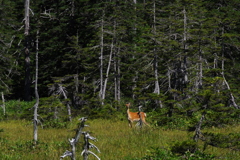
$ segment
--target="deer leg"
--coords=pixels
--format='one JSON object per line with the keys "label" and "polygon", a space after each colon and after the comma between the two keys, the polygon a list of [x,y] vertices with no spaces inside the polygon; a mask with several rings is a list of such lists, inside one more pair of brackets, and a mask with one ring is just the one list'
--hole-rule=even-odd
{"label": "deer leg", "polygon": [[132,127],[132,121],[131,120],[127,120],[129,121],[129,127],[133,128]]}

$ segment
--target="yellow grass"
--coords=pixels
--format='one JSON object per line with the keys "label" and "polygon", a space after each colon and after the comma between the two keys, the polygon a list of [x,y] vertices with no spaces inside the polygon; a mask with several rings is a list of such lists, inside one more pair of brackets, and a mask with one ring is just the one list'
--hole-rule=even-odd
{"label": "yellow grass", "polygon": [[[92,136],[96,137],[98,141],[92,143],[96,145],[100,149],[101,153],[99,153],[95,150],[92,150],[103,160],[124,160],[136,157],[139,159],[147,154],[149,149],[152,147],[169,148],[176,142],[180,142],[189,139],[192,135],[185,131],[173,130],[153,129],[145,128],[140,130],[138,129],[132,129],[128,127],[128,121],[114,121],[97,119],[99,120],[89,120],[85,122],[90,125],[83,130],[89,131]],[[31,122],[23,121],[11,121],[9,122],[0,122],[0,129],[4,130],[0,134],[0,159],[18,160],[16,159],[27,160],[59,160],[61,155],[67,150],[71,150],[68,139],[73,137],[75,134],[74,128],[75,130],[77,126],[77,121],[72,122],[67,129],[43,129],[39,128],[38,135],[39,145],[33,149],[31,146],[31,142],[33,135],[32,131],[33,129]],[[235,159],[240,156],[238,152],[225,149],[221,149],[213,147],[208,147],[206,152],[222,157],[225,159]],[[240,127],[236,126],[225,129],[211,129],[211,131],[227,133],[240,131]],[[81,141],[78,145],[77,152],[77,159],[83,159],[80,155],[82,148],[82,138]],[[94,156],[89,156],[89,160],[95,160]],[[70,159],[69,157],[64,159]]]}

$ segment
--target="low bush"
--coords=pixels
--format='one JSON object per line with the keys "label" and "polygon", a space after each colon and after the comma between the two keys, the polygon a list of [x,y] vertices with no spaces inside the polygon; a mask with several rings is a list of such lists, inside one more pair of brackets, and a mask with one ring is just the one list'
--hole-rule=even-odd
{"label": "low bush", "polygon": [[177,142],[173,145],[171,151],[174,153],[178,154],[183,155],[187,152],[193,153],[197,151],[198,149],[197,143],[195,141],[191,140],[186,140],[188,141]]}

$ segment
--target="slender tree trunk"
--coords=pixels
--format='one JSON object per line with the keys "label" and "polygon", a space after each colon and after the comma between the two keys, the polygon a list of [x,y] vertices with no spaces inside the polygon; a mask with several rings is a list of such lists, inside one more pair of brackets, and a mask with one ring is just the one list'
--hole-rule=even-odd
{"label": "slender tree trunk", "polygon": [[24,17],[25,23],[25,33],[24,31],[25,37],[25,80],[24,93],[25,93],[24,97],[25,101],[29,101],[31,100],[30,91],[31,80],[30,79],[30,58],[29,45],[30,47],[29,42],[30,44],[29,39],[29,35],[28,37],[29,33],[29,8],[30,0],[25,0],[25,19]]}
{"label": "slender tree trunk", "polygon": [[34,126],[33,124],[33,130],[34,142],[36,145],[38,138],[38,113],[39,97],[37,85],[38,85],[38,42],[39,44],[38,39],[38,35],[39,31],[37,31],[36,49],[36,66],[35,81],[35,92],[36,102],[34,106],[34,117],[33,122]]}
{"label": "slender tree trunk", "polygon": [[[218,66],[218,59],[217,61],[218,57],[216,52],[214,55],[214,64],[213,68],[216,69]],[[215,43],[215,48],[217,48],[217,38],[215,35],[214,39]],[[216,32],[218,31],[214,30],[214,34],[216,35],[217,33]]]}
{"label": "slender tree trunk", "polygon": [[71,3],[71,16],[74,16],[75,6],[74,0],[72,0]]}
{"label": "slender tree trunk", "polygon": [[[117,63],[118,61],[117,66],[117,100],[120,101],[121,99],[121,88],[120,73],[121,73],[120,68],[120,58],[118,58]],[[120,51],[120,48],[117,50]]]}
{"label": "slender tree trunk", "polygon": [[[155,0],[154,0],[153,5],[153,26],[154,42],[154,62],[153,66],[154,70],[155,82],[155,86],[154,93],[157,93],[155,94],[160,95],[160,90],[158,76],[158,56],[156,50],[156,4]],[[161,109],[162,107],[162,103],[160,99],[156,99],[158,100],[155,100],[158,107],[159,105]]]}
{"label": "slender tree trunk", "polygon": [[168,91],[172,90],[171,89],[171,70],[169,66],[168,69],[168,74],[167,72],[168,78]]}
{"label": "slender tree trunk", "polygon": [[29,35],[29,14],[30,4],[30,0],[25,0],[25,15],[24,19],[25,23],[25,32],[24,33],[26,36]]}
{"label": "slender tree trunk", "polygon": [[[116,100],[119,104],[120,100],[120,64],[119,66],[120,62],[119,56],[120,48],[119,46],[116,52],[115,50],[113,53],[114,55],[114,69],[115,75],[114,79],[115,89],[115,102]],[[116,32],[116,20],[114,20],[114,43],[117,43]]]}
{"label": "slender tree trunk", "polygon": [[[132,80],[133,82],[132,91],[133,95],[132,93],[132,99],[135,99],[136,97],[136,95],[134,93],[135,88],[137,87],[136,83],[138,78],[138,71],[135,71],[135,75]],[[137,0],[133,0],[134,6],[135,15],[134,20],[134,28],[133,29],[135,34],[136,32],[136,15],[137,17],[136,13],[137,7],[136,8],[137,4]],[[136,50],[136,43],[134,43],[134,52],[135,54],[133,55],[133,59],[135,59]]]}
{"label": "slender tree trunk", "polygon": [[103,49],[104,41],[103,43],[104,39],[104,31],[103,27],[104,23],[103,19],[104,17],[104,12],[102,17],[101,24],[101,30],[100,45],[100,86],[99,97],[102,102],[103,92],[103,51],[104,47]]}
{"label": "slender tree trunk", "polygon": [[203,68],[202,63],[202,57],[201,44],[199,39],[199,50],[198,48],[199,52],[199,80],[198,84],[196,88],[196,90],[201,89],[203,84],[202,81],[203,75],[203,71],[202,66]]}
{"label": "slender tree trunk", "polygon": [[[203,70],[202,67],[204,67],[202,66],[202,54],[200,53],[200,55],[199,55],[199,61],[201,62],[199,63],[199,83],[197,89],[201,89],[202,87]],[[201,52],[201,51],[200,51]]]}
{"label": "slender tree trunk", "polygon": [[2,101],[3,105],[2,103],[3,112],[4,116],[6,113],[5,104],[4,93],[2,92],[1,91]]}
{"label": "slender tree trunk", "polygon": [[[240,109],[240,106],[236,104],[238,103],[235,102],[235,99],[231,91],[230,94],[230,99],[232,103],[232,105],[235,107],[233,108]],[[225,78],[224,73],[223,76],[224,82],[227,87],[228,90],[232,90],[231,89],[228,83]]]}
{"label": "slender tree trunk", "polygon": [[[69,119],[69,121],[72,121],[71,112],[71,108],[68,102],[67,103],[67,108]],[[61,84],[59,84],[59,89],[60,87],[61,92],[63,95],[65,100],[69,99],[68,98]]]}
{"label": "slender tree trunk", "polygon": [[119,66],[120,62],[119,55],[120,48],[119,46],[118,50],[115,55],[115,59],[114,63],[115,62],[114,64],[115,76],[114,80],[115,84],[115,100],[118,102],[120,102],[121,97],[120,86],[120,64]]}
{"label": "slender tree trunk", "polygon": [[113,41],[112,41],[110,54],[109,57],[108,65],[106,73],[106,77],[104,83],[102,96],[102,100],[106,99],[105,98],[106,92],[106,90],[108,79],[109,73],[111,65],[112,58],[113,52]]}
{"label": "slender tree trunk", "polygon": [[[221,70],[222,68],[222,73],[221,73],[225,84],[227,87],[227,88],[230,92],[230,99],[232,103],[232,105],[235,107],[233,108],[240,109],[240,106],[236,104],[238,103],[235,102],[235,99],[231,91],[231,89],[225,77],[224,70],[225,70],[224,63],[224,55],[225,49],[222,41],[222,64],[221,68],[222,66]],[[224,33],[224,29],[221,30],[223,30],[222,33],[223,31],[222,36]]]}
{"label": "slender tree trunk", "polygon": [[216,69],[218,65],[217,62],[217,55],[215,53],[214,58],[214,64],[213,68]]}
{"label": "slender tree trunk", "polygon": [[188,81],[187,64],[187,51],[188,47],[187,42],[188,37],[187,36],[187,16],[186,11],[184,6],[183,14],[184,12],[184,32],[183,39],[184,55],[183,62],[183,66],[181,66],[183,69],[183,76],[182,83],[181,81],[182,87],[181,86],[182,90],[187,85]]}
{"label": "slender tree trunk", "polygon": [[[77,63],[77,71],[75,72],[77,72],[74,76],[75,88],[75,92],[73,92],[73,98],[72,96],[74,106],[78,105],[79,101],[79,95],[78,97],[79,91],[79,62],[78,62]],[[77,45],[79,42],[78,41],[79,37],[78,32],[77,30],[77,39],[76,37],[77,41]],[[78,54],[76,58],[77,60],[78,61],[79,57],[79,56]],[[73,0],[72,4],[74,2]]]}
{"label": "slender tree trunk", "polygon": [[203,112],[201,117],[197,125],[196,124],[195,134],[193,138],[193,141],[194,139],[197,143],[198,139],[202,136],[201,130],[202,124],[205,119],[205,114],[207,113]]}

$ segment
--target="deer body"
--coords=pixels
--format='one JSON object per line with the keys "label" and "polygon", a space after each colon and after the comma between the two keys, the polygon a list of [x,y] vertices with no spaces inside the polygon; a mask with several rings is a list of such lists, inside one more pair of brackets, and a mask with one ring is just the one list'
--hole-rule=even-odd
{"label": "deer body", "polygon": [[149,124],[145,121],[146,115],[146,113],[142,112],[130,112],[129,106],[130,108],[130,103],[128,103],[126,104],[127,108],[127,112],[128,116],[129,126],[132,127],[133,122],[142,120],[143,123],[149,126]]}

